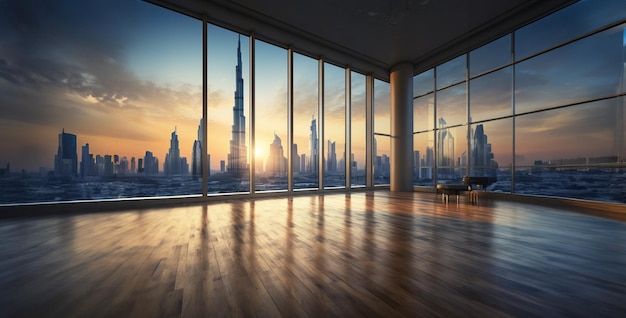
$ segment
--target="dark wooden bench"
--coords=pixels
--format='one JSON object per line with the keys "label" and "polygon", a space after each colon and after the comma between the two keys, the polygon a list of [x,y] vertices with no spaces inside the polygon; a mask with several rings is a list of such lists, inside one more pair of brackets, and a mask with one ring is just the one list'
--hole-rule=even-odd
{"label": "dark wooden bench", "polygon": [[485,190],[491,183],[495,182],[495,178],[489,177],[464,176],[462,182],[462,183],[441,184],[437,184],[436,189],[437,189],[437,193],[441,192],[443,201],[449,202],[449,197],[451,194],[457,196],[457,204],[459,200],[459,194],[462,192],[468,192],[468,195],[470,202],[475,202],[478,198],[478,194],[477,190]]}

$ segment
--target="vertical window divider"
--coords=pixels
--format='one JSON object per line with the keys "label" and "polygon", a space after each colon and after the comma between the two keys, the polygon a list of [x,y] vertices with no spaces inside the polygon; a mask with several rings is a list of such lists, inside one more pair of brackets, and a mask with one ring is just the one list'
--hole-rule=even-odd
{"label": "vertical window divider", "polygon": [[325,63],[323,58],[318,59],[318,78],[319,76],[318,89],[318,136],[319,134],[318,143],[318,189],[324,189],[324,146],[324,63]]}
{"label": "vertical window divider", "polygon": [[371,73],[366,76],[366,149],[365,177],[366,179],[366,189],[372,189],[374,186],[374,159],[376,154],[373,153],[374,134],[373,129],[374,115],[374,107],[373,103],[374,99],[374,77]]}
{"label": "vertical window divider", "polygon": [[248,152],[251,159],[249,165],[249,192],[252,197],[255,193],[256,177],[256,173],[255,142],[255,121],[256,123],[255,114],[255,38],[254,34],[250,34],[249,37],[249,97],[250,138],[250,148]]}
{"label": "vertical window divider", "polygon": [[516,88],[515,77],[516,71],[515,48],[515,36],[516,32],[511,32],[511,54],[512,70],[511,74],[512,78],[511,80],[512,84],[511,90],[511,98],[512,124],[512,148],[511,181],[511,193],[515,193],[515,180],[516,158],[516,142],[515,144],[516,136],[516,119],[515,100]]}
{"label": "vertical window divider", "polygon": [[345,188],[350,190],[351,184],[351,168],[352,164],[351,151],[351,70],[348,66],[345,70],[345,109],[344,107],[345,115],[345,144],[344,155],[345,177]]}
{"label": "vertical window divider", "polygon": [[202,195],[205,199],[208,195],[208,178],[209,170],[208,168],[210,165],[208,161],[208,59],[208,28],[207,15],[202,15],[202,33],[203,37],[202,44],[202,73],[203,71],[202,80],[202,139],[202,156],[200,161],[202,174]]}
{"label": "vertical window divider", "polygon": [[437,145],[438,139],[437,114],[438,104],[437,98],[438,94],[437,85],[437,66],[433,70],[433,85],[434,89],[433,94],[433,99],[434,103],[433,112],[434,115],[432,119],[434,128],[433,133],[433,166],[432,179],[433,177],[433,187],[436,187],[438,176],[438,149]]}
{"label": "vertical window divider", "polygon": [[288,95],[288,143],[287,156],[288,160],[287,165],[287,174],[288,192],[292,193],[293,191],[293,132],[294,134],[293,127],[294,97],[293,87],[294,89],[293,54],[293,48],[289,47],[288,50],[288,81],[287,85]]}
{"label": "vertical window divider", "polygon": [[467,124],[466,131],[466,154],[467,152],[465,167],[465,175],[470,175],[470,164],[472,155],[471,150],[471,121],[470,110],[471,112],[470,97],[470,54],[466,52],[466,79],[465,77],[466,85],[466,126]]}

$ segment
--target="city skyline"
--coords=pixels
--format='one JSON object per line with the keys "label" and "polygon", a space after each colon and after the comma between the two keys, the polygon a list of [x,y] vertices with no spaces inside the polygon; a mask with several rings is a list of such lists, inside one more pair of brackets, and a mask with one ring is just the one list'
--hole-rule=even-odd
{"label": "city skyline", "polygon": [[[127,162],[126,173],[141,173],[140,168],[150,166],[147,171],[155,171],[146,174],[162,173],[166,175],[193,175],[196,159],[189,162],[186,156],[180,152],[180,143],[175,127],[174,131],[170,133],[169,149],[163,156],[162,166],[153,166],[153,160],[159,163],[159,156],[155,156],[153,152],[145,149],[145,155],[137,157],[133,156],[127,156],[118,152],[99,154],[93,153],[90,143],[82,145],[77,144],[78,135],[66,132],[64,128],[58,136],[58,150],[53,159],[54,169],[49,169],[42,168],[47,172],[52,172],[57,176],[99,176],[107,175],[102,168],[98,169],[98,164],[101,159],[107,161],[109,156],[112,163]],[[279,171],[280,176],[286,175],[287,163],[286,152],[282,145],[282,139],[274,133],[274,140],[268,147],[268,156],[263,158],[257,158],[263,168],[259,172]],[[334,142],[327,140],[328,147],[328,158],[324,158],[326,171],[336,171],[345,168],[337,164],[346,159],[342,156],[338,162]],[[294,160],[299,160],[293,167],[300,167],[300,162],[311,162],[310,157],[305,154],[299,154],[294,150]],[[294,168],[294,172],[318,173],[314,171],[304,168]],[[210,172],[228,172],[227,165],[225,171],[221,171],[221,167]],[[285,163],[269,163],[284,158]],[[194,147],[202,142],[198,140],[193,140]],[[194,150],[188,158],[196,158]],[[77,153],[79,146],[81,150],[81,157]],[[139,164],[138,160],[142,160],[143,165]],[[293,144],[297,150],[298,144]],[[267,166],[274,166],[269,170]],[[198,131],[202,130],[199,124]],[[91,172],[94,168],[96,172]]]}
{"label": "city skyline", "polygon": [[[57,135],[62,128],[77,134],[77,145],[89,144],[92,153],[124,153],[128,157],[142,157],[146,148],[161,156],[168,151],[168,135],[159,133],[177,127],[181,152],[190,158],[197,133],[197,120],[202,117],[202,22],[143,2],[125,1],[89,2],[78,8],[73,1],[60,0],[51,5],[44,1],[27,2],[8,0],[0,2],[0,42],[3,48],[0,56],[1,134],[13,137],[0,141],[0,165],[10,161],[12,171],[37,171],[41,166],[51,170],[55,167],[49,159],[58,146],[48,137]],[[522,62],[517,66],[515,108],[532,110],[540,106],[566,104],[576,98],[597,98],[616,92],[624,92],[624,40],[626,33],[617,26],[590,40],[592,44],[571,46]],[[518,118],[524,125],[516,125],[516,163],[531,164],[536,160],[583,156],[592,157],[619,153],[623,155],[624,138],[615,138],[615,108],[604,101],[602,107],[583,107],[564,116],[556,110]],[[232,93],[236,75],[231,71],[237,60],[232,51],[240,34],[209,24],[208,96],[209,102],[209,150],[212,167],[217,167],[227,151],[229,138],[218,138],[231,130],[232,105]],[[264,146],[271,143],[273,126],[280,126],[280,135],[287,136],[286,50],[258,41],[256,70],[257,148],[250,151],[268,152]],[[306,89],[293,93],[297,103],[305,103],[306,107],[294,106],[294,128],[304,125],[317,110],[317,61],[295,53],[294,87]],[[483,95],[472,91],[471,112],[483,106],[486,111],[504,110],[511,114],[511,85],[506,81],[493,80]],[[337,104],[341,105],[342,86],[343,78],[340,66],[337,74],[328,72],[325,84],[325,117],[320,119],[326,131],[335,126],[340,133],[345,126],[345,117],[338,116],[337,122],[333,121]],[[249,81],[249,38],[242,35],[242,77]],[[305,152],[308,131],[295,129],[293,142],[300,145],[300,153]],[[513,144],[508,134],[492,134],[492,144]],[[552,61],[562,54],[573,67],[557,68]],[[389,114],[378,114],[380,98],[377,90],[375,111],[378,117]],[[388,129],[377,124],[374,132],[389,133]],[[559,135],[554,139],[536,138],[547,134]],[[581,138],[586,139],[575,148],[569,145]],[[339,140],[336,146],[341,150],[346,142]],[[352,141],[353,150],[363,146]],[[250,109],[249,100],[244,100],[245,109]],[[360,162],[361,152],[355,152],[356,160]],[[360,120],[356,115],[350,114],[352,121]],[[470,87],[478,87],[475,79]],[[517,45],[516,49],[531,50]],[[324,130],[325,139],[331,134]]]}

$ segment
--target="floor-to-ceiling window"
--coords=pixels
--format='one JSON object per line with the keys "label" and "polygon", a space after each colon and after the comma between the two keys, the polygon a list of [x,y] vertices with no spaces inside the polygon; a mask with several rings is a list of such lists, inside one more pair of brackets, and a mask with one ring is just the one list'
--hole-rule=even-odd
{"label": "floor-to-ceiling window", "polygon": [[[288,53],[286,49],[210,23],[204,40],[202,20],[146,3],[111,2],[106,6],[90,4],[78,8],[62,1],[51,12],[34,12],[31,16],[43,23],[20,22],[19,14],[28,8],[16,1],[3,1],[2,38],[0,86],[3,110],[1,132],[13,138],[3,138],[0,153],[0,204],[38,202],[112,199],[141,197],[200,196],[205,185],[208,194],[243,193],[293,189],[363,187],[366,183],[366,171],[376,171],[375,184],[389,184],[390,146],[389,83],[375,80],[375,93],[367,92],[366,77],[361,71],[294,52],[293,65],[293,87],[289,84]],[[374,95],[376,136],[372,149],[375,159],[366,166],[367,122],[373,120],[366,108],[366,96]],[[41,24],[50,25],[46,32],[41,32]],[[293,108],[289,107],[289,92],[293,98]],[[203,83],[203,69],[206,64],[206,78]],[[294,173],[289,180],[289,165]],[[206,43],[206,61],[202,56]]]}
{"label": "floor-to-ceiling window", "polygon": [[[435,121],[434,146],[437,168],[434,178],[440,182],[457,181],[461,174],[490,177],[494,181],[487,189],[492,191],[555,196],[604,201],[626,202],[624,151],[626,147],[625,111],[626,39],[626,2],[614,0],[610,1],[581,1],[439,66],[414,76],[415,152],[429,148],[431,122]],[[432,186],[424,176],[421,165],[414,173],[415,185]],[[427,166],[427,154],[419,153],[415,161]],[[469,69],[468,82],[460,72]],[[435,94],[431,95],[433,76],[436,83]],[[434,115],[429,111],[430,103],[435,105]]]}
{"label": "floor-to-ceiling window", "polygon": [[249,37],[209,24],[207,32],[207,53],[208,57],[207,66],[208,75],[207,122],[207,136],[209,169],[208,182],[208,193],[224,193],[249,192],[249,130],[249,114],[250,110],[249,99]]}
{"label": "floor-to-ceiling window", "polygon": [[434,120],[435,116],[434,111],[435,100],[434,87],[435,83],[434,78],[434,69],[431,69],[416,76],[413,81],[414,87],[413,92],[414,96],[413,105],[413,133],[413,143],[414,147],[413,152],[413,184],[416,186],[434,186],[434,166],[435,162],[434,147],[434,131],[435,124]]}
{"label": "floor-to-ceiling window", "polygon": [[0,204],[51,201],[91,200],[198,194],[202,192],[202,182],[192,174],[194,145],[198,139],[198,128],[202,118],[202,21],[142,2],[130,1],[89,2],[78,5],[73,1],[55,1],[54,5],[35,5],[21,1],[1,1],[0,6],[0,125],[0,188]]}
{"label": "floor-to-ceiling window", "polygon": [[351,151],[350,160],[350,182],[352,187],[366,186],[366,166],[365,168],[366,157],[366,76],[357,72],[351,71],[350,124]]}
{"label": "floor-to-ceiling window", "polygon": [[436,106],[435,135],[435,147],[434,151],[437,181],[441,183],[448,182],[458,182],[466,172],[468,158],[467,149],[467,108],[466,57],[462,55],[435,68],[436,75],[435,79],[436,87],[435,93],[437,100]]}
{"label": "floor-to-ceiling window", "polygon": [[345,69],[328,63],[324,63],[324,135],[323,146],[324,152],[322,156],[324,163],[324,187],[345,187],[345,135],[346,101],[345,94],[346,90],[345,81]]}
{"label": "floor-to-ceiling window", "polygon": [[472,176],[488,177],[495,181],[490,188],[492,191],[511,192],[511,176],[513,157],[513,121],[512,116],[513,67],[509,65],[512,59],[511,49],[512,45],[512,35],[506,35],[469,53],[469,71],[471,80],[469,82],[469,120],[470,124],[469,137],[469,170],[468,174]]}
{"label": "floor-to-ceiling window", "polygon": [[318,88],[319,84],[318,67],[318,61],[304,55],[295,53],[293,62],[294,82],[293,94],[294,98],[293,107],[293,140],[292,151],[293,185],[293,189],[318,189],[319,179],[318,171],[319,167],[318,137],[319,125],[318,111],[319,95]]}
{"label": "floor-to-ceiling window", "polygon": [[287,68],[288,62],[287,50],[262,41],[256,40],[255,47],[255,109],[255,126],[254,137],[255,141],[256,175],[255,191],[261,191],[286,190],[288,186],[288,98],[288,72]]}
{"label": "floor-to-ceiling window", "polygon": [[374,185],[388,185],[390,182],[390,166],[391,144],[391,131],[390,98],[390,87],[389,83],[376,79],[375,78],[374,83],[374,139],[373,144],[374,164]]}

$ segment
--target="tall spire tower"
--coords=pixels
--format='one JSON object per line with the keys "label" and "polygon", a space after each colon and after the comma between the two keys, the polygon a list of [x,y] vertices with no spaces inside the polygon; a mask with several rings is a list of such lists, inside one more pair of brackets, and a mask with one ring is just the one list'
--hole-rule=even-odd
{"label": "tall spire tower", "polygon": [[233,121],[232,130],[232,134],[230,142],[230,151],[228,155],[228,172],[237,177],[242,177],[246,175],[248,170],[247,159],[247,150],[245,142],[245,127],[244,104],[244,97],[243,93],[244,85],[242,74],[242,63],[240,37],[238,40],[236,72],[236,89],[234,93]]}

